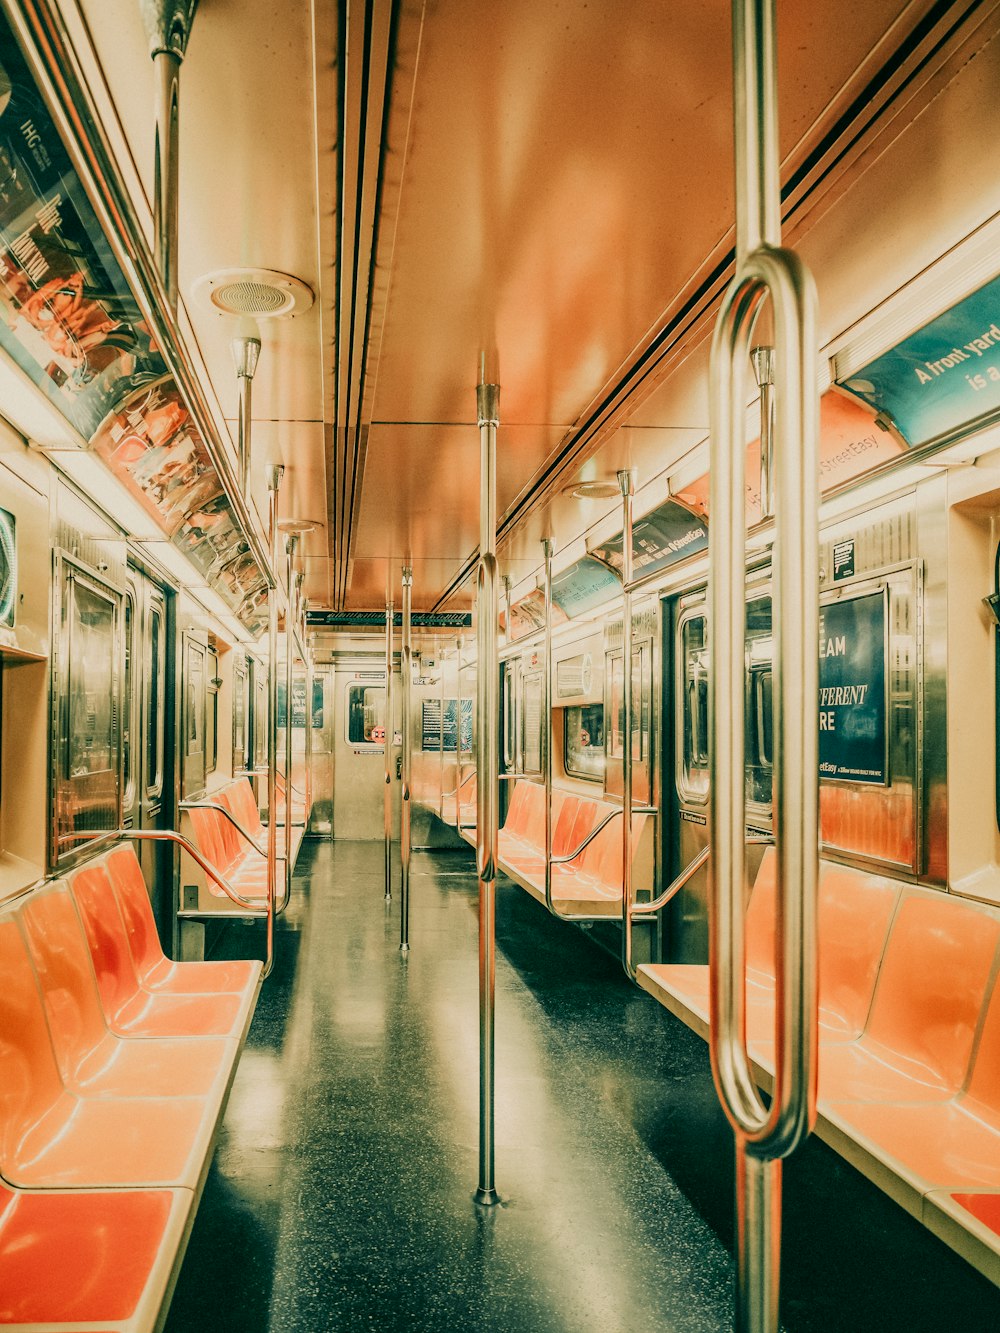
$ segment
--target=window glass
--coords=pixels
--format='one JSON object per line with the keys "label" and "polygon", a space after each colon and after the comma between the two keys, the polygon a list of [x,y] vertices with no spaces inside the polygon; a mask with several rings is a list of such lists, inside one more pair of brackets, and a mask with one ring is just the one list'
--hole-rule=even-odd
{"label": "window glass", "polygon": [[205,658],[200,645],[188,644],[186,683],[186,716],[185,720],[186,732],[185,742],[187,756],[203,755],[205,746],[204,723]]}
{"label": "window glass", "polygon": [[114,604],[110,599],[75,580],[73,586],[74,611],[71,627],[69,673],[69,777],[106,772],[112,768],[115,742],[115,702],[112,689],[114,678]]}
{"label": "window glass", "polygon": [[207,695],[208,713],[206,735],[206,769],[211,772],[217,768],[218,754],[219,707],[218,691],[219,667],[218,655],[210,650],[208,657],[208,670]]}
{"label": "window glass", "polygon": [[163,733],[163,721],[161,707],[163,687],[162,682],[162,670],[164,646],[162,609],[155,605],[150,607],[149,626],[149,672],[146,705],[146,777],[148,794],[153,795],[159,790],[162,780]]}
{"label": "window glass", "polygon": [[348,686],[347,699],[347,739],[349,744],[356,745],[364,744],[382,746],[385,739],[385,686],[360,683],[353,683]]}
{"label": "window glass", "polygon": [[523,740],[524,772],[534,774],[541,773],[542,735],[542,678],[540,672],[524,676],[523,685],[524,717],[523,722]]}
{"label": "window glass", "polygon": [[569,707],[564,710],[564,767],[568,775],[601,782],[604,772],[604,713],[602,704],[594,704],[581,707]]}
{"label": "window glass", "polygon": [[129,590],[125,594],[124,611],[124,660],[122,750],[122,778],[125,808],[131,808],[133,801],[133,783],[132,740],[134,732],[134,713],[133,682],[135,610],[133,592]]}
{"label": "window glass", "polygon": [[690,617],[682,623],[680,637],[681,670],[677,676],[680,695],[678,702],[681,716],[680,785],[682,795],[692,798],[701,798],[707,795],[709,782],[707,621],[703,613]]}
{"label": "window glass", "polygon": [[745,791],[747,804],[769,807],[772,799],[772,637],[772,605],[770,596],[757,596],[748,601],[746,612],[746,654],[747,668],[745,708]]}

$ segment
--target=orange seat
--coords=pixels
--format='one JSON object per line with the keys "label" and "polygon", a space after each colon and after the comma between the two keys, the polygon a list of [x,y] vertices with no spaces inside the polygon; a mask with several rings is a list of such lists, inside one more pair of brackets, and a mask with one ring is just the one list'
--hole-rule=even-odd
{"label": "orange seat", "polygon": [[161,947],[140,864],[131,844],[123,844],[106,855],[105,864],[116,900],[125,924],[132,957],[140,983],[146,989],[162,993],[191,993],[232,992],[243,994],[255,987],[261,971],[260,962],[243,960],[174,962],[167,958]]}
{"label": "orange seat", "polygon": [[241,1036],[249,1020],[253,999],[230,993],[208,994],[163,994],[150,992],[140,984],[125,928],[105,866],[100,862],[75,870],[68,876],[70,888],[81,916],[107,1021],[112,1031],[124,1036],[179,1036],[194,1035]]}
{"label": "orange seat", "polygon": [[[834,1102],[829,1108],[835,1119],[897,1170],[918,1177],[928,1189],[931,1185],[959,1190],[1000,1190],[1000,987],[994,985],[966,1090],[961,1095],[923,1105],[909,1089],[899,1100],[917,1104]],[[929,1036],[920,1044],[924,1066],[938,1070],[934,1090],[945,1078],[957,1088],[965,1077],[972,1037],[967,1032],[967,1011],[975,1006],[972,1029],[982,1004],[975,1001],[976,976],[981,970],[981,961],[971,947],[980,933],[996,942],[996,931],[982,928],[998,924],[991,918],[953,900],[946,905],[961,909],[965,929],[959,932],[970,947],[969,976],[964,994],[955,998],[953,1005],[942,1005],[941,996],[956,980],[954,971],[938,979],[916,962],[915,988],[929,991],[926,1018],[934,1024],[933,1045]],[[946,1063],[942,1060],[938,1050],[946,1052]],[[939,918],[932,924],[941,931]],[[938,1008],[936,1022],[931,1006]]]}
{"label": "orange seat", "polygon": [[194,1196],[187,1190],[68,1192],[52,1191],[37,1193],[10,1189],[0,1183],[0,1325],[26,1325],[41,1329],[90,1327],[96,1333],[112,1324],[125,1331],[152,1327],[170,1289],[174,1258],[181,1247]]}
{"label": "orange seat", "polygon": [[60,1076],[67,1089],[81,1093],[118,1096],[215,1095],[221,1100],[227,1075],[238,1054],[236,1041],[213,1037],[154,1038],[136,1041],[111,1034],[104,1018],[88,947],[77,912],[65,885],[57,883],[31,895],[17,913],[40,986]]}
{"label": "orange seat", "polygon": [[20,1188],[50,1188],[120,1186],[195,1186],[210,1146],[215,1120],[204,1098],[179,1096],[153,1098],[82,1096],[71,1094],[63,1084],[49,1037],[45,1011],[24,940],[16,921],[9,916],[0,920],[0,1115],[0,1178]]}
{"label": "orange seat", "polygon": [[821,1098],[832,1101],[942,1101],[952,1097],[963,1084],[1000,934],[1000,921],[968,905],[940,894],[909,893],[904,899],[894,921],[882,963],[867,1029],[858,1041],[823,1047],[819,1066]]}

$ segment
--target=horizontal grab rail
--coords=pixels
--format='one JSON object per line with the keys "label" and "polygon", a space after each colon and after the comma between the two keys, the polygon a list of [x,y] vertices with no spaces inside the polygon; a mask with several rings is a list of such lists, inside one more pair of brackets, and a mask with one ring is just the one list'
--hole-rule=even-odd
{"label": "horizontal grab rail", "polygon": [[190,839],[173,830],[118,829],[119,836],[138,841],[170,841],[181,846],[223,891],[225,895],[240,906],[259,909],[262,899],[246,899],[234,889],[220,871],[208,861]]}

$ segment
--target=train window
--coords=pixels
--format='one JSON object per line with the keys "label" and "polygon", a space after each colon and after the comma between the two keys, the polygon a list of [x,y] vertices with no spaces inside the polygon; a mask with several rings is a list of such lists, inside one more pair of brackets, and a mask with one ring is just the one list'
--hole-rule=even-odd
{"label": "train window", "polygon": [[134,802],[134,778],[132,746],[135,732],[134,666],[135,599],[131,588],[126,591],[124,603],[124,659],[122,737],[122,770],[123,804],[126,810],[131,809]]}
{"label": "train window", "polygon": [[542,759],[542,678],[541,673],[536,672],[523,676],[523,760],[524,772],[530,774],[540,774]]}
{"label": "train window", "polygon": [[249,679],[246,662],[241,660],[236,663],[234,669],[233,698],[233,769],[246,768],[248,759],[246,741],[247,722],[249,709]]}
{"label": "train window", "polygon": [[147,796],[158,795],[162,787],[163,765],[163,737],[164,721],[162,712],[165,641],[162,606],[150,605],[148,624],[148,655],[149,669],[147,694],[145,702],[146,724],[146,768]]}
{"label": "train window", "polygon": [[751,597],[746,606],[746,658],[747,666],[745,708],[745,793],[747,804],[765,808],[771,806],[773,777],[772,764],[773,722],[772,717],[773,687],[772,664],[772,604],[770,595]]}
{"label": "train window", "polygon": [[219,709],[219,661],[217,653],[210,650],[208,654],[207,665],[208,674],[207,687],[206,763],[206,771],[211,772],[216,770],[218,757]]}
{"label": "train window", "polygon": [[375,685],[360,683],[350,683],[347,688],[347,742],[352,745],[371,745],[381,749],[384,745],[385,731],[385,707],[386,691],[384,685]]}
{"label": "train window", "polygon": [[681,670],[678,674],[678,711],[680,715],[678,731],[682,741],[678,754],[678,790],[685,799],[703,800],[708,796],[709,780],[707,620],[703,611],[691,615],[682,622],[679,633]]}
{"label": "train window", "polygon": [[[650,681],[648,655],[645,647],[641,646],[632,652],[632,762],[641,762],[648,755]],[[609,713],[611,721],[611,733],[609,739],[608,754],[611,759],[621,759],[623,755],[623,741],[625,721],[624,692],[624,658],[619,652],[611,658],[611,693]]]}
{"label": "train window", "polygon": [[564,766],[567,774],[589,780],[600,781],[604,773],[604,716],[603,703],[578,707],[569,707],[564,710]]}
{"label": "train window", "polygon": [[515,770],[517,757],[516,750],[516,732],[515,665],[506,661],[501,668],[501,687],[502,727],[503,769],[509,772]]}

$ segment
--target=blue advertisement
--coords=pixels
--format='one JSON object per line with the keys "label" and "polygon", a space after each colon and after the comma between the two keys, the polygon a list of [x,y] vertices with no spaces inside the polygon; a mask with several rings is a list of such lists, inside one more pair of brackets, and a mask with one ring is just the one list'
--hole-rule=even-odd
{"label": "blue advertisement", "polygon": [[886,601],[883,591],[826,604],[820,610],[819,731],[820,778],[887,785],[886,668]]}
{"label": "blue advertisement", "polygon": [[[635,577],[667,568],[680,560],[705,549],[708,544],[707,528],[704,520],[674,500],[668,500],[633,524],[633,569]],[[622,568],[623,533],[592,549],[590,554],[620,575]]]}
{"label": "blue advertisement", "polygon": [[922,444],[1000,408],[1000,278],[996,278],[843,382],[838,383],[880,412],[888,413],[909,446]]}
{"label": "blue advertisement", "polygon": [[552,597],[554,602],[570,619],[593,610],[606,601],[614,597],[620,590],[620,582],[601,562],[590,556],[585,556],[553,579]]}

